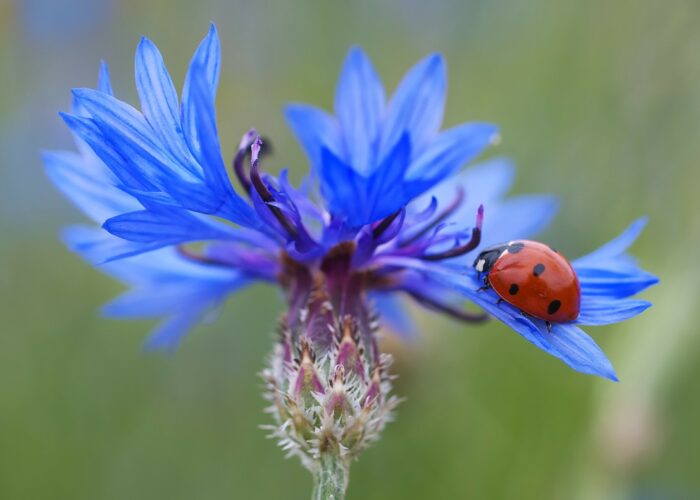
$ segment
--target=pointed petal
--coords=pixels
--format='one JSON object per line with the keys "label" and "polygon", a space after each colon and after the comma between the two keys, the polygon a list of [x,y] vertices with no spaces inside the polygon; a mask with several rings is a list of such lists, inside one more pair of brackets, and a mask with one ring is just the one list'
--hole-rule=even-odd
{"label": "pointed petal", "polygon": [[321,191],[332,215],[344,217],[350,227],[358,227],[381,219],[402,208],[408,201],[405,191],[405,185],[402,180],[411,148],[409,136],[405,135],[383,162],[369,177],[362,175],[341,160],[328,150],[323,149],[322,168],[320,172]]}
{"label": "pointed petal", "polygon": [[486,206],[487,215],[484,219],[484,223],[480,248],[485,248],[491,245],[515,239],[522,239],[532,237],[546,228],[551,222],[558,210],[559,202],[558,197],[551,195],[524,195],[509,198],[504,201]]}
{"label": "pointed petal", "polygon": [[412,162],[407,173],[407,179],[421,181],[422,190],[417,195],[432,187],[444,179],[452,175],[460,168],[483,152],[485,148],[494,143],[498,135],[498,129],[495,125],[480,123],[468,123],[450,129],[439,134]]}
{"label": "pointed petal", "polygon": [[201,157],[201,163],[204,170],[206,184],[215,193],[214,198],[220,200],[221,206],[217,214],[235,223],[252,228],[260,228],[261,224],[252,207],[234,191],[227,174],[225,165],[222,158],[217,129],[213,95],[209,83],[204,77],[206,72],[202,69],[198,70],[195,65],[191,78],[191,99],[197,110],[195,114],[195,126]]}
{"label": "pointed petal", "polygon": [[548,332],[544,321],[525,317],[518,310],[507,303],[499,303],[499,297],[491,290],[477,292],[482,284],[473,270],[462,266],[430,265],[406,258],[386,258],[386,263],[409,267],[424,272],[426,281],[433,280],[463,294],[468,299],[481,307],[487,312],[513,329],[531,343],[548,353],[560,359],[572,368],[583,373],[592,374],[617,381],[615,373],[607,357],[589,336],[573,324],[552,324],[552,331]]}
{"label": "pointed petal", "polygon": [[580,314],[575,323],[583,325],[604,325],[616,323],[629,319],[641,313],[653,305],[649,302],[641,300],[620,299],[615,300],[585,297],[582,298]]}
{"label": "pointed petal", "polygon": [[414,340],[418,337],[418,332],[410,311],[404,302],[394,293],[375,293],[370,296],[379,314],[380,322],[386,327],[391,330],[405,340]]}
{"label": "pointed petal", "polygon": [[[512,161],[506,158],[498,157],[472,166],[459,173],[456,178],[445,181],[436,188],[435,192],[439,200],[451,201],[454,195],[454,185],[458,184],[464,188],[468,200],[476,207],[481,204],[487,204],[492,201],[498,200],[506,195],[512,186],[515,176],[516,168]],[[471,215],[475,210],[469,210],[466,215]],[[453,188],[448,190],[443,194],[444,189],[449,187]]]}
{"label": "pointed petal", "polygon": [[197,324],[204,312],[203,310],[195,309],[189,309],[184,312],[170,316],[165,320],[149,335],[144,344],[144,348],[148,351],[161,350],[169,352],[173,352],[177,347],[184,336]]}
{"label": "pointed petal", "polygon": [[96,222],[100,224],[108,218],[121,213],[137,210],[141,208],[140,204],[131,196],[125,193],[116,187],[118,180],[102,163],[86,164],[83,158],[74,153],[66,152],[48,152],[43,155],[43,160],[48,177],[82,212]]}
{"label": "pointed petal", "polygon": [[632,296],[659,282],[657,277],[637,267],[631,268],[618,269],[585,267],[581,268],[574,266],[581,285],[582,297],[619,298],[623,298]]}
{"label": "pointed petal", "polygon": [[446,91],[446,70],[443,58],[436,53],[427,57],[414,66],[405,76],[392,97],[385,116],[379,149],[378,161],[382,161],[383,157],[390,152],[404,133],[408,133],[416,150],[420,150],[434,135],[438,130],[442,121],[445,103]]}
{"label": "pointed petal", "polygon": [[393,151],[389,154],[378,168],[370,175],[363,190],[367,200],[364,205],[365,213],[363,217],[357,217],[361,212],[356,205],[354,213],[350,218],[354,225],[359,225],[374,222],[388,216],[404,207],[411,200],[404,178],[411,153],[411,143],[409,135],[405,134],[397,144]]}
{"label": "pointed petal", "polygon": [[285,106],[285,117],[290,127],[300,143],[310,162],[313,170],[317,173],[323,169],[323,159],[322,150],[327,150],[342,161],[343,146],[339,127],[334,117],[324,111],[312,106],[297,104],[293,104]]}
{"label": "pointed petal", "polygon": [[100,68],[98,76],[98,90],[103,93],[114,96],[114,93],[111,84],[109,70],[107,62],[103,60],[100,65]]}
{"label": "pointed petal", "polygon": [[108,317],[130,319],[147,318],[170,315],[190,307],[195,304],[210,302],[211,299],[233,291],[233,288],[239,288],[250,281],[234,273],[228,273],[231,274],[229,281],[223,282],[184,279],[172,282],[165,286],[138,286],[128,291],[105,305],[102,310],[103,314]]}
{"label": "pointed petal", "polygon": [[552,327],[552,332],[546,332],[546,327],[540,327],[539,333],[546,343],[547,347],[547,352],[559,358],[572,368],[580,372],[600,376],[616,382],[618,378],[610,362],[604,353],[592,338],[575,325],[569,324],[557,324]]}
{"label": "pointed petal", "polygon": [[123,239],[141,243],[154,244],[158,243],[162,246],[194,241],[221,239],[227,239],[233,237],[229,228],[202,217],[198,217],[185,210],[174,208],[154,207],[148,210],[127,213],[110,218],[104,223],[103,228],[112,234]]}
{"label": "pointed petal", "polygon": [[151,171],[145,173],[129,164],[118,150],[106,139],[104,134],[93,119],[62,113],[60,115],[71,131],[89,146],[93,152],[124,185],[145,190],[149,189],[154,185],[149,179]]}
{"label": "pointed petal", "polygon": [[385,102],[384,90],[381,82],[371,62],[365,53],[358,47],[354,47],[349,52],[345,60],[336,91],[335,100],[335,113],[343,130],[345,148],[349,155],[350,166],[362,173],[367,173],[374,163],[375,142],[378,138],[379,127]]}
{"label": "pointed petal", "polygon": [[330,212],[335,216],[348,217],[355,211],[354,209],[364,205],[364,193],[361,189],[362,185],[358,173],[329,150],[324,148],[322,154],[320,177],[320,186],[321,192]]}
{"label": "pointed petal", "polygon": [[448,220],[460,221],[471,218],[479,205],[483,205],[488,208],[490,213],[491,203],[497,201],[505,195],[512,185],[515,175],[515,165],[509,160],[505,158],[496,158],[470,167],[455,176],[445,180],[419,197],[411,206],[421,207],[430,203],[432,198],[438,199],[438,208],[443,208],[450,205],[455,199],[460,189],[465,195],[465,200]]}
{"label": "pointed petal", "polygon": [[640,292],[648,287],[659,282],[657,277],[641,269],[632,257],[625,253],[626,249],[634,242],[641,232],[647,221],[644,217],[634,222],[619,236],[593,252],[572,262],[581,283],[582,297],[617,298],[625,298]]}
{"label": "pointed petal", "polygon": [[200,44],[193,55],[183,87],[182,98],[181,121],[185,138],[195,158],[201,159],[196,123],[196,106],[191,97],[191,89],[193,72],[200,71],[205,81],[209,84],[211,95],[215,96],[219,78],[221,54],[221,49],[216,26],[212,23],[208,34]]}
{"label": "pointed petal", "polygon": [[603,352],[590,336],[573,324],[554,324],[550,333],[543,321],[524,317],[518,310],[505,303],[497,304],[498,298],[495,293],[490,291],[478,293],[474,287],[466,296],[495,317],[509,326],[531,343],[548,353],[558,358],[575,370],[587,374],[597,375],[614,381],[618,380],[612,365]]}
{"label": "pointed petal", "polygon": [[99,228],[83,226],[69,226],[62,231],[62,238],[67,247],[72,251],[77,253],[83,258],[94,265],[101,265],[108,262],[129,257],[156,249],[160,246],[156,244],[147,244],[129,241],[117,237]]}
{"label": "pointed petal", "polygon": [[[185,258],[173,245],[147,253],[143,253],[117,262],[108,262],[98,268],[116,279],[129,284],[135,287],[146,286],[158,287],[181,281],[192,283],[203,282],[217,284],[229,282],[240,275],[239,271],[226,267],[207,265]],[[111,238],[116,238],[100,229],[99,232]]]}
{"label": "pointed petal", "polygon": [[647,222],[647,218],[643,217],[636,220],[617,237],[594,251],[571,262],[577,267],[585,267],[592,263],[595,268],[600,262],[622,256],[629,246],[631,246],[641,233]]}
{"label": "pointed petal", "polygon": [[149,124],[141,114],[131,106],[108,95],[91,89],[74,89],[73,93],[78,101],[93,117],[96,123],[107,139],[121,155],[129,161],[141,175],[156,183],[165,177],[177,176],[186,180],[196,181],[200,175],[199,166],[189,163],[178,161],[163,149]]}
{"label": "pointed petal", "polygon": [[137,49],[135,59],[135,76],[137,90],[140,98],[143,114],[152,127],[156,135],[166,150],[176,158],[181,158],[186,161],[193,161],[185,144],[180,123],[178,97],[174,86],[158,48],[147,38],[143,37]]}

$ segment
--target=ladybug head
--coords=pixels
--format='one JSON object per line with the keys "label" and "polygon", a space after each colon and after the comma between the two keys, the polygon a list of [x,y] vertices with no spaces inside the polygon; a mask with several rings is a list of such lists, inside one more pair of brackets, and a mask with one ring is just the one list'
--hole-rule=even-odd
{"label": "ladybug head", "polygon": [[492,246],[480,252],[474,261],[472,266],[480,273],[488,273],[496,261],[508,248],[508,244],[501,244]]}

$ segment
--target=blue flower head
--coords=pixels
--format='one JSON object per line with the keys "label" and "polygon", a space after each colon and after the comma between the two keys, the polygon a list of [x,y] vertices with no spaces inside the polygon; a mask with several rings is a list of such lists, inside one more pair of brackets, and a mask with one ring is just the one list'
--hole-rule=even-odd
{"label": "blue flower head", "polygon": [[[490,292],[476,292],[482,284],[470,261],[486,245],[531,236],[545,227],[556,210],[557,200],[549,195],[506,196],[515,172],[509,161],[500,158],[461,170],[498,139],[498,127],[485,123],[467,123],[440,131],[446,93],[446,69],[441,55],[431,55],[410,69],[389,99],[367,55],[357,48],[349,50],[335,94],[334,115],[307,105],[293,104],[286,109],[286,118],[310,160],[311,175],[295,188],[283,170],[277,178],[263,171],[264,146],[254,129],[243,135],[231,169],[240,187],[235,189],[222,156],[217,130],[214,103],[220,67],[220,44],[213,25],[193,57],[179,97],[157,47],[144,37],[136,50],[135,75],[141,111],[114,96],[105,63],[101,66],[98,89],[74,89],[74,110],[61,115],[77,140],[78,153],[52,152],[44,154],[47,173],[56,186],[98,225],[69,227],[63,237],[70,248],[131,288],[104,308],[107,315],[125,318],[155,317],[164,319],[146,343],[151,348],[173,349],[187,330],[234,292],[258,280],[282,286],[289,302],[288,320],[313,313],[314,284],[321,275],[327,284],[328,302],[359,324],[372,322],[366,303],[371,300],[382,321],[407,334],[412,327],[402,303],[404,298],[466,322],[482,321],[487,315],[464,309],[464,301],[471,301],[537,346],[580,371],[615,379],[614,371],[604,354],[578,326],[606,324],[628,319],[646,309],[650,303],[629,298],[656,282],[656,278],[640,269],[625,252],[643,228],[639,220],[614,241],[573,262],[582,290],[581,314],[574,323],[556,324],[549,332],[541,320],[525,316]],[[320,332],[313,330],[305,334],[321,346]],[[365,343],[375,349],[373,337]]]}

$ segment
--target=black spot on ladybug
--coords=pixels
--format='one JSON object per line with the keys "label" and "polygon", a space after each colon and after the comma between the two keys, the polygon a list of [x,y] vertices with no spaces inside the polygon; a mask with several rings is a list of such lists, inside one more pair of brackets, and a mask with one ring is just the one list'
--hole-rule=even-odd
{"label": "black spot on ladybug", "polygon": [[533,269],[533,275],[536,277],[540,275],[545,271],[545,267],[544,264],[540,263],[539,263],[535,265]]}
{"label": "black spot on ladybug", "polygon": [[508,253],[512,253],[514,254],[520,252],[524,247],[524,243],[520,242],[516,242],[508,245],[507,249]]}
{"label": "black spot on ladybug", "polygon": [[510,288],[509,289],[509,294],[511,295],[515,295],[517,294],[519,290],[519,286],[516,284],[511,284]]}
{"label": "black spot on ladybug", "polygon": [[555,313],[559,310],[561,306],[561,302],[558,300],[554,300],[549,303],[547,311],[551,315]]}

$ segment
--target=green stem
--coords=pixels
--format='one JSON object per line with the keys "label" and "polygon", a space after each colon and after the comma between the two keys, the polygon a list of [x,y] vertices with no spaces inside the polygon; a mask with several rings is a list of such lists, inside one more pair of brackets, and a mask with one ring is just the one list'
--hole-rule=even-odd
{"label": "green stem", "polygon": [[334,454],[324,453],[320,455],[319,466],[314,478],[314,488],[312,496],[312,500],[344,500],[349,478],[349,463]]}

